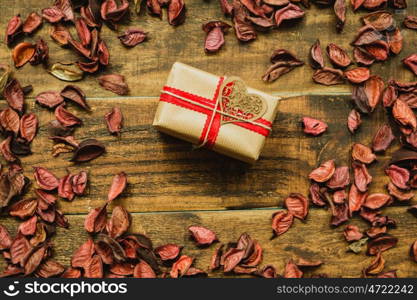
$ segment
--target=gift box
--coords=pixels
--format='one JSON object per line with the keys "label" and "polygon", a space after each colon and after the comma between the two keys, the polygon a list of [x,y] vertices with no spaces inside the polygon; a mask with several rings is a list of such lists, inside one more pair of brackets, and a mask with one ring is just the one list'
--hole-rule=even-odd
{"label": "gift box", "polygon": [[171,70],[166,84],[162,89],[158,106],[154,120],[153,125],[160,131],[178,138],[192,143],[197,147],[206,147],[220,153],[252,164],[258,159],[265,142],[266,137],[270,134],[277,111],[278,98],[254,89],[245,86],[244,82],[238,77],[217,76],[181,63],[175,62]]}

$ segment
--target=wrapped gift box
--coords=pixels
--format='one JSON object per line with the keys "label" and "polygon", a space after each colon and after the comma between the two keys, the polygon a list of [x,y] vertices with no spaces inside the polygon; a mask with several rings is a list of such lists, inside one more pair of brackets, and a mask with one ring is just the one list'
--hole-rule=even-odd
{"label": "wrapped gift box", "polygon": [[254,162],[258,159],[267,137],[271,130],[277,111],[278,98],[254,89],[245,86],[242,80],[236,77],[217,76],[181,63],[176,62],[171,69],[166,85],[162,89],[160,99],[153,124],[160,131],[192,143],[197,147],[206,147],[225,155],[250,163]]}

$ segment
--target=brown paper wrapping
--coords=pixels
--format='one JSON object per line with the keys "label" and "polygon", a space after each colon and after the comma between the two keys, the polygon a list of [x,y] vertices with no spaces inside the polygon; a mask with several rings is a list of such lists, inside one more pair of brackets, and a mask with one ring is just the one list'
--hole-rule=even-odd
{"label": "brown paper wrapping", "polygon": [[[160,101],[154,119],[153,125],[160,131],[194,144],[198,144],[205,124],[208,117],[206,114],[201,113],[166,102]],[[265,142],[266,137],[250,130],[238,126],[231,123],[221,124],[216,141],[212,149],[217,152],[249,163],[253,163],[258,159]],[[166,85],[192,94],[198,95],[205,98],[212,99],[214,95],[219,81],[219,77],[176,61],[173,66],[169,75]],[[279,98],[248,87],[247,92],[261,96],[266,102],[267,106],[267,110],[261,118],[273,122],[277,112],[277,106]]]}

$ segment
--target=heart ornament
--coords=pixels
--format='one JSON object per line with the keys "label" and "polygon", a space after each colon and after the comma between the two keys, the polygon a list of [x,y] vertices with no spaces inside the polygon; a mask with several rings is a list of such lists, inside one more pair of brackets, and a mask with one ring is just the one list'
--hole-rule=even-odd
{"label": "heart ornament", "polygon": [[219,104],[221,111],[228,115],[222,114],[221,120],[222,124],[228,123],[250,121],[256,120],[262,117],[267,110],[267,103],[261,96],[254,94],[248,93],[246,86],[240,78],[236,77],[228,77],[222,84],[220,97],[221,97]]}

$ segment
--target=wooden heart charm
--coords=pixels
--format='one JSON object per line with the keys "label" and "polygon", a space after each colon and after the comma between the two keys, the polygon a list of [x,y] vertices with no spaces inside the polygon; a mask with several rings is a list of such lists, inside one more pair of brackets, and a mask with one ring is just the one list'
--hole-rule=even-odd
{"label": "wooden heart charm", "polygon": [[222,86],[221,92],[220,107],[221,111],[228,115],[222,115],[222,123],[238,122],[242,122],[242,120],[253,121],[262,117],[267,110],[267,103],[261,96],[254,94],[247,93],[247,88],[242,80],[236,77],[231,77],[226,79]]}

